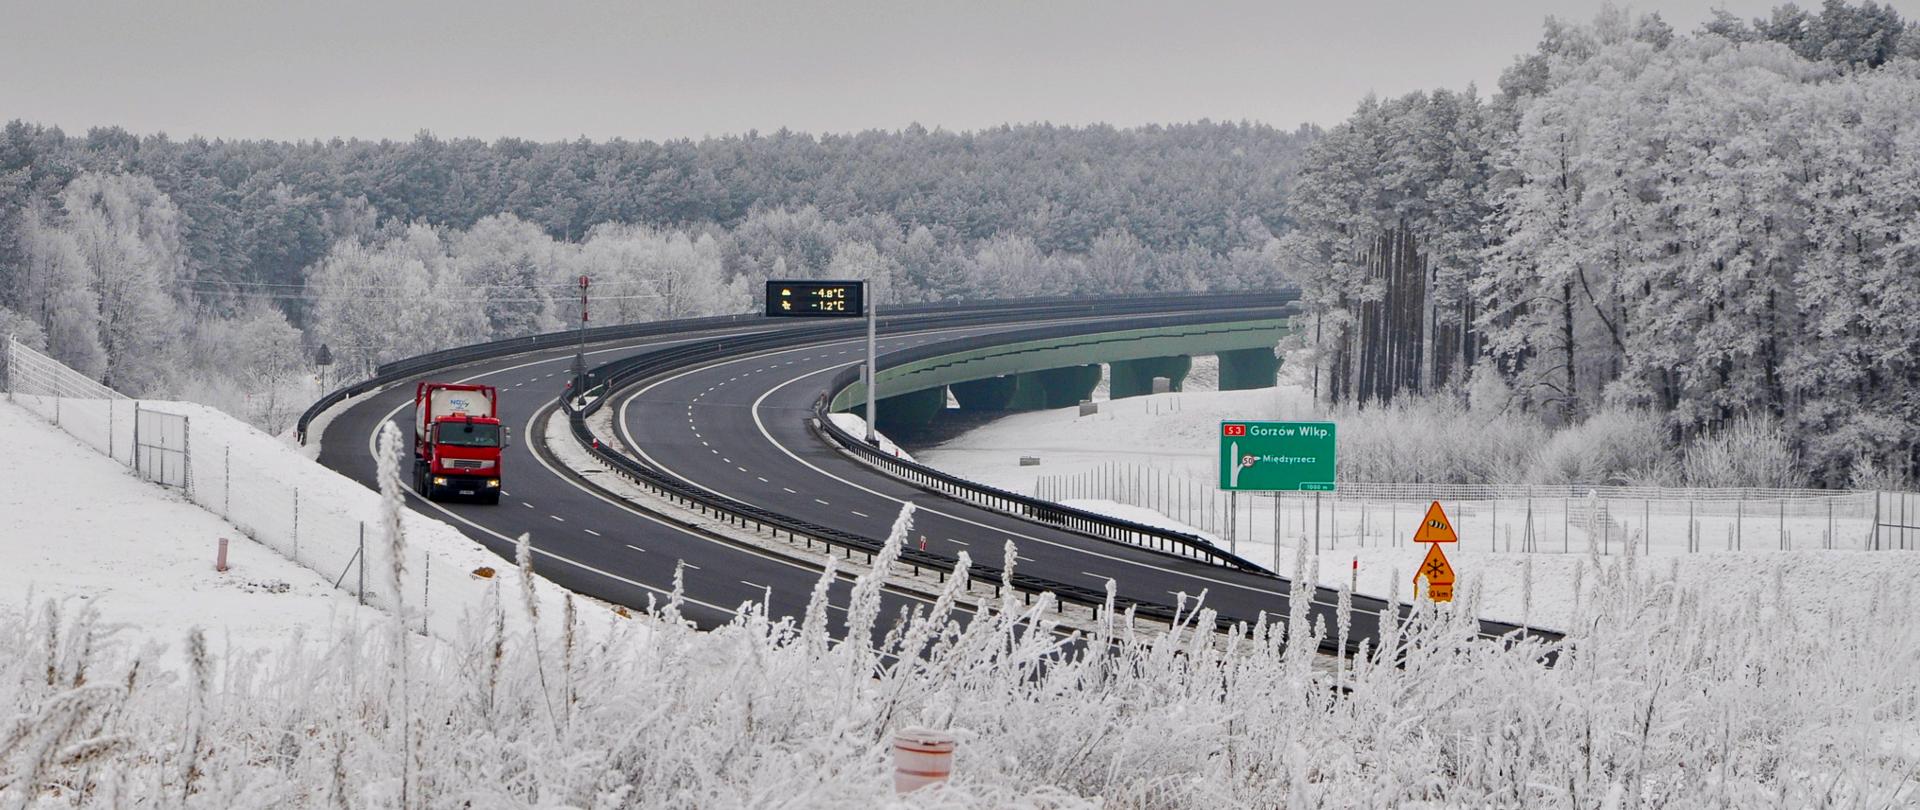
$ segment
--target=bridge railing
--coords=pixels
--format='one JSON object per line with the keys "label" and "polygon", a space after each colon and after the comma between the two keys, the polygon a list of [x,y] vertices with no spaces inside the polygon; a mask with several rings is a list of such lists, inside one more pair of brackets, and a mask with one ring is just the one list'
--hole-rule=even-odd
{"label": "bridge railing", "polygon": [[[426,373],[472,362],[573,345],[583,340],[589,344],[646,337],[685,334],[690,335],[757,324],[773,325],[760,314],[737,314],[702,318],[636,323],[538,334],[440,350],[380,365],[370,378],[334,390],[310,405],[296,421],[296,439],[305,445],[310,425],[321,413],[348,398]],[[1248,302],[1290,302],[1298,299],[1297,291],[1236,293],[1232,295],[1200,293],[1146,296],[1122,296],[1099,299],[1080,297],[1058,297],[992,301],[964,301],[925,303],[884,309],[882,318],[973,312],[996,312],[1005,315],[1031,311],[1054,311],[1128,309],[1128,301],[1163,306],[1171,302],[1189,302],[1198,306],[1217,301],[1245,307]]]}
{"label": "bridge railing", "polygon": [[[870,563],[885,541],[805,521],[713,492],[653,468],[618,451],[592,432],[588,419],[608,401],[604,395],[564,403],[572,432],[579,445],[622,478],[673,504],[739,527],[801,542],[811,549],[816,542],[827,551],[863,555]],[[635,381],[709,360],[732,356],[740,352],[781,347],[803,339],[795,333],[780,333],[717,340],[658,350],[598,367],[595,372],[608,392]],[[1007,581],[1030,605],[1033,594],[1052,592],[1064,611],[1068,605],[1080,605],[1096,618],[1107,603],[1107,593],[1016,571],[1010,574],[991,564],[975,561],[969,566],[969,576],[993,588],[996,597],[1001,596],[1001,580]],[[935,572],[942,581],[953,573],[959,561],[941,554],[908,547],[900,550],[899,564],[918,572]],[[1174,605],[1115,597],[1115,611],[1123,613],[1131,608],[1137,618],[1174,625],[1182,616]],[[861,333],[857,327],[831,327],[822,331],[852,336]]]}
{"label": "bridge railing", "polygon": [[823,438],[882,471],[927,490],[973,504],[1115,542],[1249,572],[1271,574],[1267,569],[1217,546],[1199,536],[1104,515],[972,481],[889,453],[846,431],[831,419],[827,408],[833,392],[852,384],[859,377],[857,369],[845,370],[835,377],[828,394],[816,401],[814,425]]}

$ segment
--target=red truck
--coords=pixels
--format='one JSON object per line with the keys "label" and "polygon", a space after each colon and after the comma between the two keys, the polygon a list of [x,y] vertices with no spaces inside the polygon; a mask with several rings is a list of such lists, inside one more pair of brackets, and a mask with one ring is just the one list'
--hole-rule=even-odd
{"label": "red truck", "polygon": [[431,501],[443,496],[473,497],[485,503],[497,504],[500,496],[502,451],[510,441],[509,429],[503,428],[497,415],[497,391],[495,386],[423,382],[416,387],[414,488]]}

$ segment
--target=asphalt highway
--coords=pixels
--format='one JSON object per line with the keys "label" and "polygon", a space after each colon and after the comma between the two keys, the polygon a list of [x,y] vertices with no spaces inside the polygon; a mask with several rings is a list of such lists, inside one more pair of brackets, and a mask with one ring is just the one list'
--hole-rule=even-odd
{"label": "asphalt highway", "polygon": [[[1263,611],[1270,620],[1287,616],[1290,582],[1066,531],[920,489],[848,458],[813,435],[807,425],[814,403],[838,369],[864,361],[864,338],[739,357],[676,373],[632,389],[617,402],[622,438],[654,466],[708,489],[828,527],[873,537],[884,536],[905,502],[917,507],[913,543],[925,539],[927,550],[953,557],[964,551],[976,559],[999,565],[1006,542],[1015,543],[1019,570],[1099,591],[1112,579],[1120,596],[1165,604],[1204,595],[1204,603],[1228,617],[1255,623]],[[1381,601],[1355,597],[1354,638],[1373,637]],[[980,329],[961,329],[937,334],[881,338],[882,367],[885,353],[939,338],[957,338],[980,333]],[[1337,593],[1320,589],[1312,609],[1334,628]],[[1498,634],[1511,627],[1488,626],[1485,631]]]}
{"label": "asphalt highway", "polygon": [[[729,543],[651,516],[580,486],[531,452],[535,414],[564,393],[574,351],[558,350],[477,363],[428,376],[435,380],[491,384],[500,388],[500,416],[515,436],[502,461],[503,494],[499,505],[427,501],[408,490],[409,504],[418,511],[447,521],[481,544],[510,561],[519,534],[530,533],[537,571],[565,588],[618,604],[641,608],[668,600],[676,564],[683,562],[686,602],[682,613],[703,628],[726,623],[743,603],[766,601],[773,616],[801,616],[820,570],[778,555]],[[381,424],[393,422],[410,441],[413,386],[410,382],[375,393],[345,407],[324,430],[320,463],[376,489],[373,440]],[[594,364],[699,338],[681,337],[590,349],[588,362]],[[831,592],[836,635],[842,632],[851,580],[843,576]],[[882,598],[883,617],[922,600],[889,591]]]}
{"label": "asphalt highway", "polygon": [[[1019,571],[1100,591],[1110,578],[1123,596],[1164,604],[1205,593],[1205,604],[1235,620],[1286,616],[1290,582],[1065,531],[920,490],[850,459],[812,434],[806,423],[835,372],[864,360],[864,339],[825,339],[807,346],[756,352],[666,374],[615,394],[616,420],[623,439],[649,464],[710,490],[816,524],[882,538],[906,501],[918,506],[912,541],[946,557],[966,552],[978,561],[999,566],[1008,540],[1017,547]],[[434,380],[487,383],[501,388],[501,417],[516,435],[503,463],[503,494],[499,506],[429,502],[409,494],[412,507],[447,521],[509,560],[518,534],[530,533],[539,571],[564,587],[619,604],[640,607],[666,599],[677,563],[685,563],[686,615],[703,627],[725,623],[743,602],[766,601],[773,616],[801,616],[820,570],[778,554],[738,545],[652,516],[599,494],[530,452],[538,431],[531,420],[563,392],[574,352],[564,349],[481,362],[431,375]],[[381,423],[394,422],[408,436],[413,385],[405,383],[349,404],[324,430],[321,463],[374,487],[372,438]],[[881,355],[911,346],[1037,326],[1031,319],[924,331],[882,328]],[[590,348],[589,367],[693,340],[803,325],[758,323],[726,330]],[[1352,638],[1373,637],[1381,601],[1355,596]],[[1334,626],[1336,594],[1321,588],[1309,608]],[[916,596],[889,590],[883,599],[883,617],[920,602]],[[843,576],[830,593],[834,618],[844,617],[851,580]],[[1506,633],[1511,625],[1483,622],[1484,634]]]}

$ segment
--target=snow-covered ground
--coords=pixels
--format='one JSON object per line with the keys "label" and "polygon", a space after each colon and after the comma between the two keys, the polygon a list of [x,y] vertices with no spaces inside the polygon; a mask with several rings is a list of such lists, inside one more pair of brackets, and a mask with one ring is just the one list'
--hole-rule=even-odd
{"label": "snow-covered ground", "polygon": [[[242,531],[167,489],[135,479],[125,468],[22,409],[0,399],[0,436],[6,436],[8,462],[0,467],[0,551],[8,563],[0,568],[0,590],[13,596],[0,605],[0,614],[38,609],[49,599],[66,611],[94,608],[106,624],[124,627],[123,634],[168,645],[162,661],[176,668],[189,627],[204,627],[211,645],[235,654],[280,649],[286,640],[300,634],[311,645],[325,645],[353,624],[377,620],[378,614],[308,569],[247,538]],[[217,542],[229,537],[228,572],[215,571]]]}
{"label": "snow-covered ground", "polygon": [[[1864,579],[1847,570],[1799,569],[1808,578],[1847,578],[1866,606],[1816,615],[1810,583],[1782,583],[1749,605],[1703,600],[1609,561],[1593,574],[1572,654],[1546,669],[1536,649],[1474,639],[1458,610],[1422,616],[1389,632],[1394,654],[1330,673],[1277,641],[1320,632],[1298,620],[1249,641],[1188,632],[1074,645],[1020,627],[1045,626],[1045,599],[1029,609],[1017,598],[964,628],[940,613],[897,626],[887,650],[829,643],[824,602],[797,625],[750,614],[712,633],[694,632],[665,611],[655,624],[596,617],[526,595],[512,575],[493,580],[447,638],[423,645],[415,625],[377,616],[313,643],[273,645],[298,626],[329,628],[349,608],[311,573],[240,542],[229,577],[290,583],[284,593],[227,592],[211,570],[206,536],[235,529],[3,404],[0,425],[13,447],[0,533],[19,564],[19,615],[0,623],[0,702],[14,719],[0,730],[0,806],[73,807],[937,806],[942,807],[1625,806],[1622,795],[1643,795],[1668,806],[1914,806],[1920,754],[1914,597],[1892,569]],[[952,784],[903,799],[893,795],[889,739],[906,725],[947,729],[959,740]],[[158,676],[145,641],[167,642],[190,624],[215,628],[179,674]],[[76,603],[84,598],[128,630],[107,636],[75,609],[52,614],[26,599],[26,587]],[[217,431],[229,447],[306,465],[292,450],[246,428]],[[875,579],[857,585],[845,619],[859,628],[882,621]],[[301,477],[316,498],[341,498],[348,515],[367,497]],[[228,422],[196,412],[210,429]]]}
{"label": "snow-covered ground", "polygon": [[[1079,475],[1116,463],[1167,471],[1177,480],[1215,476],[1218,424],[1224,420],[1309,418],[1311,400],[1299,389],[1276,388],[1248,391],[1171,393],[1102,402],[1099,414],[1080,416],[1077,408],[1015,413],[917,454],[921,462],[984,483],[1031,494],[1040,476]],[[1621,505],[1610,523],[1612,557],[1620,556],[1622,538],[1652,527],[1652,554],[1636,563],[1643,571],[1676,581],[1712,600],[1738,605],[1768,598],[1779,582],[1810,615],[1863,609],[1872,591],[1857,584],[1888,576],[1897,581],[1920,581],[1920,553],[1876,551],[1776,550],[1772,519],[1761,521],[1769,542],[1729,552],[1723,532],[1731,518],[1700,516],[1703,552],[1687,553],[1686,514],[1642,518],[1640,502]],[[1586,530],[1577,524],[1564,531],[1559,513],[1538,523],[1540,554],[1514,551],[1526,520],[1523,502],[1504,502],[1496,511],[1479,502],[1451,514],[1464,542],[1444,548],[1461,579],[1481,578],[1484,617],[1562,628],[1592,596],[1593,577],[1586,565]],[[1359,593],[1383,597],[1410,594],[1412,573],[1427,550],[1408,541],[1425,504],[1341,502],[1337,507],[1328,499],[1322,514],[1318,581],[1330,587],[1353,585]],[[1278,517],[1267,497],[1242,497],[1238,531],[1232,535],[1178,520],[1201,511],[1181,508],[1186,499],[1176,483],[1168,513],[1102,498],[1062,498],[1069,505],[1134,521],[1199,534],[1261,565],[1291,576],[1298,544],[1314,545],[1310,495],[1283,499]],[[1785,517],[1792,536],[1818,545],[1828,520],[1819,512]],[[1835,520],[1840,535],[1858,533],[1858,516]],[[1019,457],[1038,455],[1041,465],[1020,467]]]}
{"label": "snow-covered ground", "polygon": [[[857,437],[866,435],[867,423],[862,417],[851,413],[833,413],[828,416],[839,428]],[[909,453],[900,447],[884,433],[876,431],[875,436],[878,442],[878,449],[899,458],[911,461],[916,460]]]}
{"label": "snow-covered ground", "polygon": [[[917,458],[923,463],[984,483],[1021,492],[1032,492],[1039,476],[1077,473],[1112,462],[1142,463],[1197,477],[1212,475],[1217,459],[1217,434],[1221,420],[1305,418],[1313,412],[1310,395],[1295,388],[1273,388],[1235,391],[1188,391],[1100,401],[1098,413],[1080,417],[1076,408],[1015,413],[968,432],[937,447],[918,451]],[[1021,467],[1021,456],[1040,456],[1041,465]]]}

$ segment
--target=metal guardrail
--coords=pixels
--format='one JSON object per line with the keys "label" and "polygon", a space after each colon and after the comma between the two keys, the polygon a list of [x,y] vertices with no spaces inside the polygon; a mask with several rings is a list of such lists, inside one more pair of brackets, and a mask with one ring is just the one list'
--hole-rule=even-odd
{"label": "metal guardrail", "polygon": [[[296,421],[296,438],[304,446],[310,424],[321,413],[348,398],[426,372],[472,362],[576,344],[583,339],[581,330],[540,334],[445,349],[381,365],[373,377],[334,390],[310,405]],[[1298,297],[1295,291],[1275,293],[1195,294],[1093,298],[1058,297],[976,302],[949,302],[911,305],[885,310],[880,319],[949,314],[995,312],[1003,316],[1025,312],[1096,312],[1103,308],[1126,310],[1130,303],[1161,306],[1183,302],[1201,306],[1213,302],[1240,306],[1265,300],[1292,301]],[[757,313],[598,327],[584,330],[584,342],[591,344],[653,336],[701,333],[759,323],[772,324]],[[798,332],[806,327],[785,327]]]}
{"label": "metal guardrail", "polygon": [[[641,353],[594,368],[589,374],[599,382],[579,399],[564,404],[576,442],[620,476],[669,501],[741,527],[787,534],[789,538],[871,557],[880,551],[885,541],[800,520],[710,491],[657,470],[617,451],[594,435],[586,420],[608,401],[608,394],[642,379],[747,351],[785,347],[864,333],[862,325],[829,323],[714,338]],[[1130,314],[1213,306],[1236,309],[1287,306],[1298,298],[1296,291],[1272,293],[1205,294],[1096,299],[1080,298],[1040,299],[967,305],[928,305],[891,310],[882,320],[906,318],[915,329],[947,328],[993,322],[1026,315],[1047,314],[1059,317]],[[314,404],[301,418],[298,432],[303,442],[310,419],[343,399],[425,371],[548,348],[564,347],[581,339],[571,331],[451,349],[382,366],[374,378],[343,388]],[[968,575],[992,586],[997,597],[1004,579],[1030,603],[1034,594],[1053,592],[1062,608],[1079,604],[1097,619],[1109,599],[1105,592],[973,561]],[[713,329],[763,321],[761,315],[741,316],[609,327],[587,331],[588,343]],[[1115,595],[1113,602],[1117,613],[1171,625],[1194,618],[1170,604]],[[915,570],[937,571],[943,581],[956,568],[958,559],[903,546],[898,562]],[[1215,630],[1231,632],[1240,620],[1217,617]],[[1321,652],[1340,654],[1336,640],[1329,636],[1321,645]]]}
{"label": "metal guardrail", "polygon": [[[829,404],[838,393],[859,380],[858,368],[847,368],[836,375],[814,407],[816,425],[825,438],[885,472],[931,492],[1102,539],[1257,574],[1273,575],[1268,569],[1212,544],[1201,536],[1121,519],[974,482],[920,463],[896,457],[870,445],[833,423],[829,416]],[[882,369],[987,346],[1065,336],[1112,329],[1103,323],[1091,329],[1081,326],[1056,326],[989,335],[909,348],[883,355],[875,363]],[[1192,322],[1191,318],[1171,316],[1131,320],[1127,328],[1148,328]]]}
{"label": "metal guardrail", "polygon": [[[804,541],[810,547],[817,541],[825,548],[865,554],[869,562],[885,541],[800,520],[719,494],[661,472],[619,452],[593,434],[586,420],[608,401],[606,396],[591,397],[584,405],[566,404],[572,433],[582,447],[622,477],[678,505],[736,525]],[[596,368],[606,391],[614,391],[630,383],[709,360],[727,357],[745,351],[779,348],[823,336],[821,332],[844,332],[849,336],[861,333],[858,328],[834,328],[815,332],[762,334],[658,350]],[[969,567],[969,575],[992,584],[998,597],[1003,578],[1030,603],[1034,593],[1053,592],[1062,604],[1085,605],[1096,618],[1108,599],[1105,592],[1017,572],[1009,574],[997,567],[975,561]],[[1115,596],[1115,610],[1122,613],[1131,609],[1136,617],[1174,625],[1181,617],[1175,606]],[[905,546],[900,551],[900,565],[938,572],[943,580],[957,567],[957,559]],[[1223,618],[1219,623],[1224,630],[1233,624]]]}

